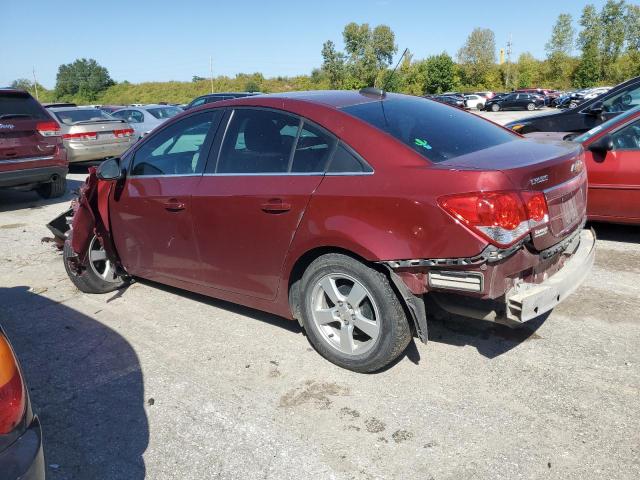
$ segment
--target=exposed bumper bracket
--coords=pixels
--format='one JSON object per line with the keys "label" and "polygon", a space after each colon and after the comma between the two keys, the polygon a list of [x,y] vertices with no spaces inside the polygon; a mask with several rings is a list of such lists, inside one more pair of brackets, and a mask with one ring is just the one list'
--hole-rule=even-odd
{"label": "exposed bumper bracket", "polygon": [[414,323],[416,329],[416,333],[418,337],[423,343],[427,343],[428,339],[428,333],[426,311],[424,300],[422,296],[413,294],[399,276],[394,272],[390,266],[386,265],[389,272],[391,280],[402,296],[402,298],[409,311]]}

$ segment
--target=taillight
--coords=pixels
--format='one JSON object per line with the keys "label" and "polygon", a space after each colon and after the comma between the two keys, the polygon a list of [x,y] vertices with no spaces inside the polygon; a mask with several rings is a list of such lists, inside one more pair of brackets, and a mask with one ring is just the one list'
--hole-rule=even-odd
{"label": "taillight", "polygon": [[25,410],[26,396],[22,379],[16,360],[10,347],[4,336],[0,335],[0,434],[6,434],[12,431],[23,418]]}
{"label": "taillight", "polygon": [[36,130],[43,136],[47,137],[56,136],[60,136],[61,129],[58,123],[54,121],[49,121],[47,122],[38,122],[36,126]]}
{"label": "taillight", "polygon": [[502,247],[509,246],[527,235],[532,228],[548,221],[547,205],[543,194],[539,192],[523,192],[507,191],[505,192],[478,192],[441,197],[438,201],[441,207],[449,214],[472,230],[496,245]]}
{"label": "taillight", "polygon": [[93,140],[97,139],[97,132],[82,132],[78,133],[68,133],[63,135],[63,138],[69,140]]}
{"label": "taillight", "polygon": [[116,138],[120,138],[129,137],[133,135],[134,130],[132,129],[117,129],[119,130],[114,130],[113,133]]}

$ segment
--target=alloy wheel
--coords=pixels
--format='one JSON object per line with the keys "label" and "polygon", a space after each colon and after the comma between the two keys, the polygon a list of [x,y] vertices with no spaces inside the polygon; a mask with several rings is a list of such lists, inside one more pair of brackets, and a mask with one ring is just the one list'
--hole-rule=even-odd
{"label": "alloy wheel", "polygon": [[312,291],[312,320],[326,343],[344,354],[351,355],[359,355],[365,353],[373,347],[380,334],[379,309],[372,295],[361,282],[352,277],[345,274],[330,274],[319,279]]}
{"label": "alloy wheel", "polygon": [[89,266],[94,273],[105,281],[111,283],[115,283],[119,281],[114,265],[107,257],[106,252],[95,235],[90,243],[89,252]]}

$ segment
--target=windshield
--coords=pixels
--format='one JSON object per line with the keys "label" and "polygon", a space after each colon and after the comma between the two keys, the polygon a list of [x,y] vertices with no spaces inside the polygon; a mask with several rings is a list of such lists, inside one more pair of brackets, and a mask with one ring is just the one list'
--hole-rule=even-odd
{"label": "windshield", "polygon": [[573,141],[578,143],[582,143],[588,140],[603,130],[608,128],[613,125],[617,123],[623,123],[625,119],[639,112],[640,110],[640,106],[638,106],[621,114],[616,116],[586,132],[579,136],[574,138]]}
{"label": "windshield", "polygon": [[172,117],[176,115],[182,111],[180,108],[172,106],[165,107],[161,107],[151,108],[145,109],[153,116],[158,119],[167,119]]}
{"label": "windshield", "polygon": [[403,96],[389,98],[391,99],[344,107],[342,110],[366,122],[399,140],[432,162],[440,162],[511,141],[519,140],[518,136],[470,113],[422,98]]}
{"label": "windshield", "polygon": [[94,122],[109,121],[118,121],[100,109],[70,109],[68,110],[57,110],[53,112],[59,121],[67,125],[71,125],[80,122],[89,122],[96,121]]}
{"label": "windshield", "polygon": [[20,118],[41,119],[45,120],[50,118],[41,106],[34,98],[27,94],[19,93],[0,93],[0,119]]}

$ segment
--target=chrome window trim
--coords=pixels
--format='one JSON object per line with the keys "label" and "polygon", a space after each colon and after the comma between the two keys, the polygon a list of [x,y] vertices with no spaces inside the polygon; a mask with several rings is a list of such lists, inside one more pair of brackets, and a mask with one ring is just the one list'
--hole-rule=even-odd
{"label": "chrome window trim", "polygon": [[190,174],[168,174],[146,175],[129,175],[126,177],[130,179],[143,178],[163,178],[186,177],[199,177],[203,175],[201,174],[196,173],[192,173]]}
{"label": "chrome window trim", "polygon": [[54,156],[42,156],[38,157],[31,157],[16,159],[12,159],[0,160],[0,165],[5,164],[11,164],[24,163],[36,161],[40,161],[51,160],[55,158]]}
{"label": "chrome window trim", "polygon": [[260,176],[325,176],[324,172],[267,172],[263,173],[206,173],[202,176],[213,177],[217,176],[220,177],[230,177],[253,176],[253,177]]}

